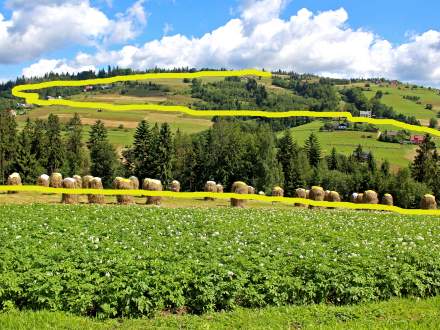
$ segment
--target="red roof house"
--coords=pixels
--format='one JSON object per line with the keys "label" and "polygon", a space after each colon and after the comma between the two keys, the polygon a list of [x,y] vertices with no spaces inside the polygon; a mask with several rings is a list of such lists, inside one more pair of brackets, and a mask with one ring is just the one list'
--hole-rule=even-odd
{"label": "red roof house", "polygon": [[423,135],[412,135],[410,139],[411,143],[415,144],[419,144],[423,142],[425,138],[425,136]]}

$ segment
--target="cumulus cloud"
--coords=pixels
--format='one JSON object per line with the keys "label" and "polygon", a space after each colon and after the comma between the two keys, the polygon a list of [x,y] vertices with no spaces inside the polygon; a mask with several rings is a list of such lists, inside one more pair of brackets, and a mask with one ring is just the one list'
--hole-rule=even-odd
{"label": "cumulus cloud", "polygon": [[286,0],[253,0],[243,2],[240,15],[230,20],[218,28],[198,38],[191,38],[181,34],[165,35],[160,39],[150,41],[141,46],[128,45],[113,51],[100,50],[94,54],[79,54],[70,66],[75,67],[88,66],[101,67],[109,64],[141,69],[157,66],[167,68],[183,66],[196,67],[223,67],[235,69],[248,67],[293,70],[299,72],[307,72],[336,77],[372,77],[383,76],[391,78],[440,84],[440,31],[428,31],[422,34],[413,36],[404,44],[394,45],[370,31],[350,28],[348,24],[348,14],[344,8],[315,13],[303,8],[288,19],[282,19],[280,15],[287,2]]}
{"label": "cumulus cloud", "polygon": [[6,4],[12,11],[11,17],[7,20],[0,12],[0,63],[4,64],[20,62],[37,58],[43,54],[69,45],[76,44],[91,46],[100,46],[107,43],[122,43],[134,38],[139,32],[139,27],[145,26],[147,15],[143,8],[143,0],[138,1],[124,13],[119,14],[115,19],[110,19],[101,11],[90,4],[88,0],[72,0],[68,1],[50,0],[35,1],[13,0]]}
{"label": "cumulus cloud", "polygon": [[78,63],[74,63],[70,64],[65,60],[52,60],[42,59],[26,68],[22,72],[24,76],[29,77],[38,77],[50,72],[62,74],[60,73],[74,73],[91,70],[97,70],[93,65],[78,65]]}

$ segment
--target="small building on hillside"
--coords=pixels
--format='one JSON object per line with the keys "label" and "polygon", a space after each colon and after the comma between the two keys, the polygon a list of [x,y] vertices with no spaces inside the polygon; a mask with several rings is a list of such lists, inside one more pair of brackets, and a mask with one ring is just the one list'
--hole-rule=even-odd
{"label": "small building on hillside", "polygon": [[372,116],[372,111],[360,111],[360,117],[369,118],[373,117]]}
{"label": "small building on hillside", "polygon": [[423,142],[425,138],[425,136],[423,135],[412,135],[410,138],[410,142],[413,144],[417,144],[417,145]]}
{"label": "small building on hillside", "polygon": [[91,91],[95,88],[93,86],[89,85],[87,86],[85,86],[83,90],[85,92]]}

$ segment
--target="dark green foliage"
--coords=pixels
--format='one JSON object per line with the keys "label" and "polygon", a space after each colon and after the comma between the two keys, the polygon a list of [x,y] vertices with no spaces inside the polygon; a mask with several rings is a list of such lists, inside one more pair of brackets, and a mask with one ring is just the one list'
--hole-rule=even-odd
{"label": "dark green foliage", "polygon": [[305,142],[305,146],[304,146],[309,162],[310,166],[315,167],[317,167],[321,159],[321,150],[319,142],[315,134],[311,133],[309,137]]}
{"label": "dark green foliage", "polygon": [[110,187],[117,170],[117,157],[114,148],[107,139],[107,132],[102,122],[98,121],[92,126],[90,133],[89,143],[88,143],[90,151],[90,162],[91,160],[90,169],[91,175],[101,178],[104,186],[106,187]]}
{"label": "dark green foliage", "polygon": [[47,170],[49,174],[53,172],[60,171],[63,166],[65,162],[66,151],[61,137],[61,127],[58,116],[49,113],[46,132],[47,136],[47,147],[46,145],[47,153]]}
{"label": "dark green foliage", "polygon": [[23,183],[30,184],[35,183],[36,179],[44,170],[38,161],[38,160],[32,152],[32,142],[33,126],[30,120],[28,119],[25,126],[18,136],[17,151],[15,156],[13,165],[14,171],[19,173],[21,177]]}
{"label": "dark green foliage", "polygon": [[8,175],[11,174],[12,164],[14,161],[17,145],[17,125],[14,117],[4,110],[5,109],[0,108],[0,184],[4,184]]}
{"label": "dark green foliage", "polygon": [[66,143],[66,157],[67,163],[68,173],[72,176],[76,174],[87,174],[88,170],[86,167],[86,161],[87,157],[84,149],[85,145],[82,141],[82,131],[83,131],[79,114],[75,113],[74,117],[72,117],[67,126],[68,131],[68,135]]}

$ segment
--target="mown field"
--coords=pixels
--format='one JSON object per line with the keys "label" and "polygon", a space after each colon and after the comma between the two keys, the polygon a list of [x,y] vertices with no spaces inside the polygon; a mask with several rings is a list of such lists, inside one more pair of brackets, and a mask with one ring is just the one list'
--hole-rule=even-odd
{"label": "mown field", "polygon": [[[1,205],[0,240],[0,299],[3,310],[36,310],[57,311],[100,318],[129,317],[151,317],[167,314],[197,314],[246,308],[315,304],[340,305],[373,302],[398,297],[428,297],[438,295],[440,288],[440,223],[438,217],[402,216],[387,213],[314,210],[236,209],[222,208],[200,209],[94,206],[34,205]],[[9,322],[7,314],[0,317],[1,322]]]}

